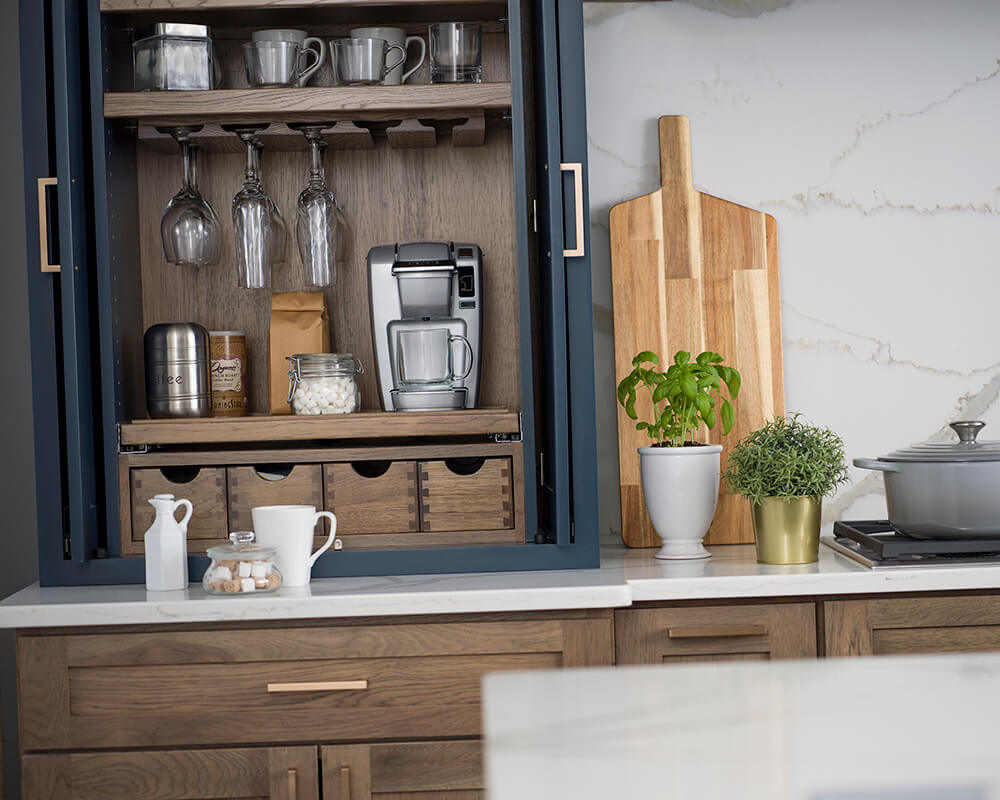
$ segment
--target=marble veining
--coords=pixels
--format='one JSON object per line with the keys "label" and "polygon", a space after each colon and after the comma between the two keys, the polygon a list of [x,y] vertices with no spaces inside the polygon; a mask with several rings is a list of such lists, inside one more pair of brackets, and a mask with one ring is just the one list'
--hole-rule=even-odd
{"label": "marble veining", "polygon": [[[982,437],[1000,440],[1000,340],[994,328],[998,273],[1000,188],[993,166],[1000,120],[1000,64],[993,34],[1000,29],[1000,5],[968,0],[942,5],[931,0],[796,0],[792,3],[685,2],[585,3],[585,22],[594,306],[606,320],[611,303],[608,213],[613,204],[654,190],[659,182],[655,118],[663,114],[686,114],[691,121],[693,178],[697,189],[774,214],[778,223],[787,408],[842,434],[849,458],[875,456],[915,442],[948,438],[950,421],[979,417],[989,424]],[[613,338],[605,323],[595,329],[601,530],[610,539],[618,534],[617,417]],[[851,467],[851,482],[826,503],[825,519],[886,516],[881,477]]]}

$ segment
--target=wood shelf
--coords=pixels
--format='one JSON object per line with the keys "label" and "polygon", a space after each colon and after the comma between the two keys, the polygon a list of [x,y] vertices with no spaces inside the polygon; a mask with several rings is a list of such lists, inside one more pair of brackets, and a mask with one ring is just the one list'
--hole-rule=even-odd
{"label": "wood shelf", "polygon": [[414,437],[451,437],[518,433],[520,429],[519,413],[500,408],[486,408],[452,411],[424,412],[363,412],[351,414],[319,416],[253,416],[238,418],[220,418],[140,420],[120,425],[120,443],[125,446],[152,445],[186,445],[327,440],[384,439]]}
{"label": "wood shelf", "polygon": [[[358,0],[100,0],[100,11],[106,13],[129,13],[153,11],[198,11],[264,9],[312,9],[326,7],[349,7],[358,5]],[[386,6],[415,7],[431,5],[480,5],[483,0],[363,0],[366,6]]]}
{"label": "wood shelf", "polygon": [[135,120],[153,125],[255,122],[316,122],[346,120],[384,121],[415,118],[440,120],[466,118],[488,111],[502,111],[511,109],[512,95],[510,83],[473,84],[282,88],[270,89],[231,89],[198,91],[130,92],[106,93],[104,99],[104,118]]}

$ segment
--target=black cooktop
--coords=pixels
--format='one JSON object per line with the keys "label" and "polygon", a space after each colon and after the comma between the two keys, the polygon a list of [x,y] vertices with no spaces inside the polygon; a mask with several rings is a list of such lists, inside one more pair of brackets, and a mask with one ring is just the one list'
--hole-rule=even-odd
{"label": "black cooktop", "polygon": [[986,564],[1000,562],[1000,539],[915,539],[895,531],[887,519],[874,521],[838,521],[834,523],[833,537],[823,537],[824,544],[868,567],[915,566],[945,566],[967,564]]}

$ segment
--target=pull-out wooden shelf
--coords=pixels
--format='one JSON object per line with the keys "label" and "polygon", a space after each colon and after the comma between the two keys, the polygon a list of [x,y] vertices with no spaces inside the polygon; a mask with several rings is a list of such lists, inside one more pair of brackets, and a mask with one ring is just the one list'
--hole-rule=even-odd
{"label": "pull-out wooden shelf", "polygon": [[469,409],[454,411],[393,413],[389,412],[362,412],[351,414],[315,416],[252,416],[240,418],[225,418],[142,420],[120,425],[120,443],[125,446],[160,445],[232,444],[259,442],[459,436],[510,434],[520,432],[520,413],[504,409]]}
{"label": "pull-out wooden shelf", "polygon": [[510,82],[475,84],[432,84],[389,86],[280,88],[270,89],[233,89],[175,92],[111,92],[104,95],[104,117],[110,119],[130,119],[157,124],[265,122],[319,122],[343,120],[389,120],[407,118],[451,119],[467,117],[486,111],[509,110],[513,101]]}

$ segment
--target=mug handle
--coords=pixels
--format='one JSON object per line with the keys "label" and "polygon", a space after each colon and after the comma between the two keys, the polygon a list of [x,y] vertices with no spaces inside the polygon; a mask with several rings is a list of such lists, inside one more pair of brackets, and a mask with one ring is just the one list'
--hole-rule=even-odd
{"label": "mug handle", "polygon": [[[299,55],[300,63],[307,54],[311,54],[314,59],[312,65],[299,72],[295,85],[299,87],[304,87],[313,74],[322,66],[325,60],[325,48],[321,40],[315,37],[308,37],[305,41],[305,47],[301,50]],[[313,47],[307,46],[313,42],[317,43],[319,47]]]}
{"label": "mug handle", "polygon": [[185,533],[187,532],[187,525],[193,513],[193,507],[191,502],[187,499],[180,499],[175,502],[174,511],[181,506],[186,506],[186,513],[182,519],[178,524]]}
{"label": "mug handle", "polygon": [[331,530],[327,540],[317,551],[310,556],[308,565],[311,569],[318,557],[328,550],[334,544],[337,526],[337,520],[335,515],[328,511],[321,511],[316,513],[314,520],[314,527],[321,517],[326,517],[330,520],[331,526]]}
{"label": "mug handle", "polygon": [[407,79],[411,76],[421,67],[425,60],[426,56],[426,43],[420,36],[408,36],[405,40],[405,47],[407,51],[411,43],[419,43],[420,47],[420,55],[416,64],[409,70],[403,73],[401,77],[401,83],[405,83]]}
{"label": "mug handle", "polygon": [[467,367],[465,373],[460,376],[454,376],[454,378],[464,380],[470,375],[473,368],[473,362],[474,354],[470,342],[462,335],[456,334],[449,336],[449,343],[457,340],[462,342],[468,352]]}
{"label": "mug handle", "polygon": [[394,49],[400,51],[401,55],[400,60],[390,66],[386,66],[383,71],[383,80],[387,74],[397,67],[401,66],[406,61],[406,51],[402,46],[393,44],[389,46],[386,51],[386,57],[390,51]]}

